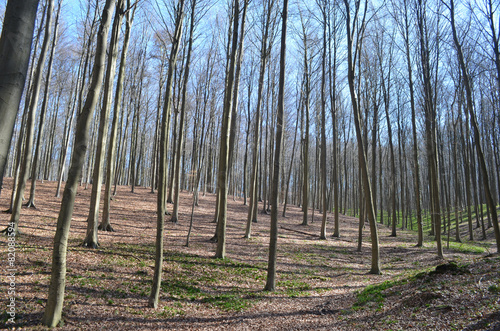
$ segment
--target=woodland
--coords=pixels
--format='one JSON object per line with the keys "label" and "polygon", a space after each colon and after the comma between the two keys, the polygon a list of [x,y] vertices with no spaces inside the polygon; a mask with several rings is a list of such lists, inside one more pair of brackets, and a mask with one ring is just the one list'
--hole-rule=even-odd
{"label": "woodland", "polygon": [[490,0],[225,0],[0,0],[0,186],[2,273],[3,321],[8,328],[119,329],[439,329],[493,330],[500,327],[500,231],[498,217],[500,194],[500,3]]}

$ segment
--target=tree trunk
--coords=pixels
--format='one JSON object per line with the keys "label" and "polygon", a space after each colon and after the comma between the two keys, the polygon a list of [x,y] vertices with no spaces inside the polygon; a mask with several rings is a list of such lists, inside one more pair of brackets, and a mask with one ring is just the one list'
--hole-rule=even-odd
{"label": "tree trunk", "polygon": [[155,264],[153,280],[151,292],[148,302],[149,307],[154,308],[158,307],[159,296],[163,267],[163,245],[165,212],[166,194],[166,181],[167,149],[169,129],[172,101],[172,92],[173,78],[176,67],[177,57],[182,37],[184,10],[184,0],[179,0],[176,8],[175,17],[175,30],[173,36],[167,76],[164,104],[163,108],[160,147],[159,178],[158,185],[157,210],[157,223]]}
{"label": "tree trunk", "polygon": [[115,4],[115,0],[107,0],[103,10],[100,28],[99,28],[92,79],[87,98],[77,121],[71,165],[63,194],[54,241],[51,277],[48,298],[42,322],[45,326],[52,327],[57,326],[61,319],[64,297],[65,285],[67,244],[77,187],[87,150],[88,138],[88,130],[92,113],[97,103],[101,88],[105,65],[106,49],[106,43],[112,14]]}
{"label": "tree trunk", "polygon": [[285,75],[286,66],[285,65],[286,45],[287,29],[288,7],[288,0],[284,0],[283,6],[282,17],[281,47],[280,56],[280,71],[279,82],[278,105],[276,131],[276,138],[273,181],[271,199],[271,226],[270,235],[269,254],[267,280],[265,287],[265,291],[274,291],[276,286],[276,273],[277,251],[278,225],[278,203],[280,171],[280,163],[283,132],[282,131],[283,125],[284,103]]}
{"label": "tree trunk", "polygon": [[[353,56],[353,38],[355,33],[355,29],[351,30],[351,19],[350,6],[348,0],[344,0],[346,11],[346,22],[348,50],[348,80],[354,118],[360,160],[359,160],[362,176],[362,184],[366,202],[367,211],[367,215],[369,219],[371,236],[372,249],[371,274],[381,274],[380,265],[379,245],[376,221],[375,212],[373,208],[373,200],[370,180],[368,176],[368,169],[366,159],[366,155],[363,144],[363,140],[361,130],[361,122],[357,96],[354,84],[355,75],[353,63],[355,63],[357,53]],[[355,26],[360,26],[364,27],[367,3],[365,1],[365,10],[363,16],[362,24]],[[357,6],[355,16],[353,21],[356,22],[358,18],[359,8]],[[357,39],[362,38],[359,34],[363,31],[358,31]],[[355,4],[359,6],[359,1]]]}
{"label": "tree trunk", "polygon": [[321,116],[320,124],[321,132],[321,141],[320,164],[322,203],[322,222],[320,234],[320,239],[326,240],[326,229],[328,205],[327,178],[327,156],[326,133],[326,127],[325,129],[326,121],[326,68],[327,46],[327,1],[323,0],[321,10],[323,22],[323,50],[321,66],[322,67],[321,84]]}
{"label": "tree trunk", "polygon": [[25,84],[28,69],[35,23],[39,0],[33,0],[20,1],[14,0],[9,0],[6,7],[3,24],[2,33],[0,37],[0,118],[3,118],[0,122],[0,193],[2,188],[2,184],[8,157],[14,127],[17,114]]}
{"label": "tree trunk", "polygon": [[130,0],[127,0],[126,25],[118,75],[114,100],[113,118],[107,157],[106,180],[104,198],[104,203],[102,219],[98,229],[105,231],[114,231],[111,225],[110,218],[111,188],[114,177],[115,162],[117,152],[116,141],[118,126],[118,122],[121,112],[122,114],[121,107],[125,74],[125,70],[127,59],[127,53],[130,39],[131,27],[133,22],[136,6],[130,13]]}
{"label": "tree trunk", "polygon": [[466,91],[467,105],[474,131],[474,139],[478,155],[479,165],[483,181],[484,192],[486,197],[486,202],[490,209],[492,214],[495,238],[496,240],[497,250],[500,254],[500,230],[496,206],[491,192],[488,174],[481,144],[481,137],[475,114],[473,107],[473,98],[471,83],[471,78],[467,69],[462,51],[462,48],[457,35],[454,18],[454,1],[450,0],[449,10],[450,10],[452,32],[455,46],[464,81]]}
{"label": "tree trunk", "polygon": [[52,24],[52,16],[54,0],[49,0],[47,7],[47,16],[43,43],[39,58],[34,75],[33,82],[33,87],[29,110],[26,123],[25,144],[20,170],[18,186],[15,197],[10,222],[14,224],[14,232],[17,233],[20,214],[24,192],[28,178],[32,157],[32,151],[36,112],[38,106],[38,102],[46,56],[49,46]]}
{"label": "tree trunk", "polygon": [[[47,72],[46,77],[45,89],[39,121],[38,135],[35,150],[35,154],[33,158],[33,162],[31,176],[31,181],[30,196],[26,207],[31,207],[36,208],[35,201],[35,193],[36,187],[37,173],[40,161],[41,140],[43,136],[45,123],[45,115],[47,110],[48,104],[48,97],[50,88],[50,84],[52,69],[55,48],[57,43],[59,22],[59,17],[61,6],[61,4],[59,4],[57,11],[55,22],[54,34],[51,47],[51,51],[49,59]],[[51,135],[52,137],[55,135]]]}
{"label": "tree trunk", "polygon": [[234,2],[234,16],[231,52],[228,66],[226,80],[222,121],[220,147],[218,175],[217,178],[218,200],[218,211],[216,232],[217,238],[217,246],[215,256],[217,258],[225,258],[226,252],[226,232],[227,210],[228,173],[230,129],[232,118],[231,114],[234,91],[235,72],[239,33],[239,0]]}
{"label": "tree trunk", "polygon": [[265,73],[267,65],[267,61],[271,50],[271,43],[268,43],[271,23],[271,15],[274,2],[273,0],[265,2],[264,14],[266,18],[263,29],[263,36],[261,41],[260,58],[260,67],[258,84],[257,101],[255,113],[255,123],[252,159],[252,163],[250,185],[250,197],[245,235],[244,238],[250,238],[251,234],[251,226],[253,222],[257,222],[258,204],[258,179],[259,155],[261,136],[261,115],[262,99],[264,84]]}
{"label": "tree trunk", "polygon": [[441,239],[441,222],[440,209],[439,186],[439,182],[436,135],[436,108],[435,108],[430,68],[429,49],[427,32],[426,11],[424,0],[419,0],[416,8],[417,15],[418,35],[420,47],[420,53],[422,68],[422,76],[424,87],[424,102],[425,126],[425,138],[428,161],[429,175],[430,205],[431,217],[437,245],[437,253],[438,257],[443,258],[443,253]]}
{"label": "tree trunk", "polygon": [[176,148],[177,148],[174,170],[175,170],[174,177],[174,191],[173,210],[171,220],[172,223],[177,223],[178,219],[179,199],[181,180],[180,176],[181,168],[181,160],[184,138],[183,131],[184,133],[187,91],[187,86],[189,79],[190,68],[194,29],[196,20],[195,16],[196,0],[191,0],[191,9],[190,26],[186,61],[184,65],[184,74],[182,86],[180,115],[179,124],[179,135]]}
{"label": "tree trunk", "polygon": [[[118,43],[124,7],[124,0],[117,0],[116,9],[113,24],[109,49],[109,55],[107,61],[107,65],[102,102],[103,102],[100,114],[99,128],[97,142],[96,158],[93,172],[92,189],[89,213],[87,221],[87,230],[86,237],[82,245],[89,248],[96,248],[99,246],[98,239],[98,227],[100,200],[102,185],[103,169],[108,133],[112,91],[113,87],[118,49]],[[115,102],[120,103],[119,99]]]}

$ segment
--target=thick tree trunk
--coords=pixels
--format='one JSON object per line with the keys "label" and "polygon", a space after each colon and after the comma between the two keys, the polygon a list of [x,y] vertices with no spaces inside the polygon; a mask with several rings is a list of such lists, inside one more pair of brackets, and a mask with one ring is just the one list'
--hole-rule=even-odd
{"label": "thick tree trunk", "polygon": [[14,200],[10,222],[14,224],[13,228],[16,233],[18,232],[18,226],[22,202],[31,164],[32,156],[32,150],[36,113],[40,91],[42,78],[47,52],[49,47],[52,24],[52,16],[54,0],[49,0],[47,7],[47,17],[43,43],[36,69],[34,73],[32,94],[26,122],[25,145],[20,169],[18,186]]}
{"label": "thick tree trunk", "polygon": [[106,43],[112,14],[115,4],[115,0],[107,0],[103,10],[100,28],[98,34],[92,80],[84,106],[78,118],[73,149],[73,154],[67,182],[66,183],[61,204],[54,241],[51,277],[48,298],[42,322],[45,326],[52,327],[57,326],[61,319],[64,297],[65,285],[67,244],[77,187],[87,150],[88,138],[88,130],[92,113],[97,103],[101,88],[105,65],[106,49]]}
{"label": "thick tree trunk", "polygon": [[32,41],[38,5],[39,1],[35,0],[17,1],[19,0],[9,0],[6,7],[2,31],[0,38],[0,117],[2,120],[0,122],[0,193],[2,188],[2,184],[10,148],[13,131],[17,114],[25,84],[31,51]]}

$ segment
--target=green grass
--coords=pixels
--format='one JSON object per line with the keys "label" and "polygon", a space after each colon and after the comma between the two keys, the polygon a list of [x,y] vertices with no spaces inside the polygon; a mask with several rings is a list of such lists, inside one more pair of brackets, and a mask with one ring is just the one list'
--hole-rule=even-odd
{"label": "green grass", "polygon": [[468,242],[460,243],[452,241],[450,241],[449,244],[449,248],[454,251],[463,253],[472,254],[480,254],[487,253],[488,249],[484,247],[480,246],[480,244],[478,243],[474,243]]}
{"label": "green grass", "polygon": [[312,290],[312,287],[307,283],[303,281],[296,279],[292,279],[294,280],[290,280],[278,281],[277,284],[278,288],[284,288],[284,291],[286,295],[292,298],[302,297],[304,296],[308,296],[310,291]]}
{"label": "green grass", "polygon": [[[422,210],[422,219],[423,229],[424,233],[429,233],[431,230],[431,221],[430,212],[427,210]],[[413,231],[417,232],[417,225],[415,211],[410,211],[410,215],[408,217],[408,221],[407,228]],[[464,224],[468,222],[467,209],[463,207],[459,214],[461,217],[458,224]],[[454,233],[456,226],[456,216],[453,208],[450,212],[451,222],[450,220],[452,233]],[[397,222],[396,224],[398,229],[400,229],[402,224],[403,216],[399,209],[396,213]],[[478,209],[479,216],[476,215],[474,206],[471,206],[472,220],[475,225],[476,218],[481,216],[481,209]],[[481,205],[485,220],[485,224],[487,221],[487,208],[486,204]],[[384,224],[387,224],[389,214],[387,210],[384,210],[383,217],[384,215]],[[380,209],[377,213],[377,222],[380,223],[381,214]],[[447,212],[444,210],[441,211],[442,219],[445,215],[447,218]],[[446,229],[448,226],[448,219],[446,219]],[[497,205],[497,210],[499,207]]]}
{"label": "green grass", "polygon": [[216,307],[220,308],[221,310],[228,311],[238,312],[243,311],[252,306],[251,301],[240,293],[225,293],[220,295],[208,296],[204,297],[201,301],[209,304]]}
{"label": "green grass", "polygon": [[369,285],[361,291],[357,293],[357,301],[354,303],[353,308],[355,311],[361,309],[366,306],[371,306],[374,302],[380,309],[387,295],[384,291],[394,286],[399,285],[404,283],[404,281],[393,280],[389,280],[376,285]]}

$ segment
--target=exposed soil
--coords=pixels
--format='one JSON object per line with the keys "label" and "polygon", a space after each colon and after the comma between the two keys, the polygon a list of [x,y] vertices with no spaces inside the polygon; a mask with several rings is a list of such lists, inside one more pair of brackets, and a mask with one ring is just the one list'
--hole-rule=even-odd
{"label": "exposed soil", "polygon": [[[341,238],[319,239],[321,215],[317,210],[309,226],[301,226],[302,214],[299,207],[289,206],[286,218],[280,218],[277,292],[264,292],[268,249],[269,215],[264,214],[260,203],[259,222],[252,225],[252,239],[243,239],[247,213],[242,199],[228,198],[227,260],[213,259],[215,244],[209,241],[215,230],[213,219],[215,196],[211,194],[200,195],[199,206],[195,208],[194,227],[189,247],[185,246],[191,210],[192,194],[182,192],[179,223],[165,222],[165,256],[160,309],[146,308],[153,275],[156,222],[156,196],[147,188],[137,187],[132,194],[129,187],[118,187],[118,193],[112,203],[111,223],[116,232],[99,232],[100,248],[90,249],[80,246],[84,239],[91,190],[79,187],[69,238],[68,267],[62,330],[136,330],[165,329],[188,330],[214,329],[269,330],[352,330],[387,329],[422,330],[435,329],[500,330],[500,259],[486,254],[496,252],[490,228],[487,240],[480,241],[477,247],[487,247],[486,253],[473,253],[464,248],[445,250],[445,260],[437,258],[435,244],[428,237],[424,247],[416,248],[416,232],[399,230],[397,237],[389,237],[391,231],[384,225],[379,225],[379,234],[383,275],[370,275],[371,244],[369,240],[369,227],[365,225],[362,252],[357,252],[358,219],[341,216]],[[40,324],[46,302],[50,278],[52,245],[61,198],[55,198],[56,182],[37,183],[36,209],[23,208],[20,221],[21,236],[16,237],[16,325],[6,324],[9,328],[44,329]],[[0,211],[9,207],[12,180],[6,178],[0,198]],[[1,297],[5,308],[9,301],[7,272],[2,272]],[[7,269],[7,239],[3,235],[0,240],[3,271]],[[10,218],[10,214],[0,213],[0,224],[3,228]],[[434,272],[436,266],[450,262],[456,262]],[[333,215],[329,215],[328,231],[332,231]],[[0,327],[10,318],[4,312]],[[374,295],[364,288],[373,283]]]}

